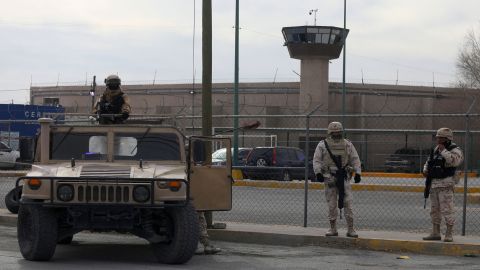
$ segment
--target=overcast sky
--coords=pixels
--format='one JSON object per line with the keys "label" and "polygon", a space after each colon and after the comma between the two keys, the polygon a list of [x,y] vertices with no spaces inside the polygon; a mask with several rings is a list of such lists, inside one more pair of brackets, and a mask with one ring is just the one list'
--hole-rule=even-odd
{"label": "overcast sky", "polygon": [[[30,85],[79,84],[90,83],[92,75],[97,75],[101,82],[109,74],[117,72],[126,83],[155,83],[191,83],[195,72],[196,82],[201,82],[201,24],[202,0],[196,0],[196,10],[193,0],[101,0],[93,1],[63,0],[0,0],[0,103],[10,102],[25,103],[28,99]],[[347,82],[360,82],[362,77],[366,83],[395,83],[397,76],[400,84],[432,85],[445,86],[456,81],[455,61],[465,35],[471,29],[479,30],[480,0],[347,0],[347,28],[351,29],[347,41]],[[314,16],[307,13],[312,9],[317,9],[317,24],[343,27],[343,0],[306,0],[298,1],[276,0],[240,0],[240,82],[273,81],[298,81],[299,60],[290,59],[281,34],[281,27],[314,24]],[[234,68],[234,40],[235,0],[213,0],[213,82],[233,82]],[[342,58],[331,61],[330,81],[342,81]],[[195,65],[193,67],[193,55],[194,11],[196,11]]]}

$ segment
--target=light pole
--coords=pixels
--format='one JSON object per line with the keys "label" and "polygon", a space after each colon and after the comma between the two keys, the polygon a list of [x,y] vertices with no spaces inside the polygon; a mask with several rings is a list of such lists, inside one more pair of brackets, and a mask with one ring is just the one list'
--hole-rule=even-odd
{"label": "light pole", "polygon": [[317,22],[317,15],[318,9],[312,9],[309,11],[309,15],[313,15],[311,14],[314,13],[314,26],[316,26]]}
{"label": "light pole", "polygon": [[238,159],[237,161],[238,153],[238,142],[239,138],[238,134],[239,120],[238,122],[239,106],[238,94],[239,88],[239,31],[239,0],[236,0],[236,8],[235,31],[235,54],[234,89],[234,113],[233,111],[234,117],[234,121],[233,129],[234,127],[233,138],[233,165],[236,166],[238,165]]}
{"label": "light pole", "polygon": [[346,0],[344,0],[344,18],[343,37],[343,43],[344,41],[343,50],[343,66],[342,85],[342,123],[345,127],[345,118],[346,88],[345,76],[346,70]]}

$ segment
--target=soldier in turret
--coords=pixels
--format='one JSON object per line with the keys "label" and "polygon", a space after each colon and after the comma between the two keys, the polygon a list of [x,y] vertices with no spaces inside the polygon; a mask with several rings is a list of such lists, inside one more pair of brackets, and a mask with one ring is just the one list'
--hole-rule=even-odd
{"label": "soldier in turret", "polygon": [[120,87],[121,83],[121,79],[116,75],[110,75],[105,79],[106,89],[95,105],[93,113],[98,115],[98,120],[100,124],[120,124],[125,122],[128,118],[130,114],[131,110],[130,101],[128,96],[122,91]]}

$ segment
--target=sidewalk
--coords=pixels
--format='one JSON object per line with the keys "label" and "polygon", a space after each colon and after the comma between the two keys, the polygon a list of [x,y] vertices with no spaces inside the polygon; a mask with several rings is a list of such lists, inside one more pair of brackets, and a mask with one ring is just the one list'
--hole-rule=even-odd
{"label": "sidewalk", "polygon": [[304,227],[276,225],[243,224],[241,223],[227,223],[227,230],[209,230],[209,233],[213,240],[271,245],[298,246],[310,245],[336,248],[361,249],[392,252],[408,252],[420,254],[457,256],[480,256],[480,237],[474,236],[462,236],[454,235],[454,243],[446,243],[442,241],[423,241],[422,237],[426,235],[417,233],[374,231],[357,231],[360,237],[356,239],[345,237],[346,230],[339,230],[339,237],[325,237],[324,235],[327,229],[323,228]]}
{"label": "sidewalk", "polygon": [[[213,240],[231,242],[248,243],[268,245],[297,246],[306,246],[310,245],[346,249],[362,249],[378,251],[397,252],[409,252],[419,254],[458,256],[480,256],[480,237],[474,236],[468,236],[466,237],[455,235],[453,243],[446,243],[442,241],[422,241],[423,234],[399,232],[369,231],[357,231],[360,237],[356,239],[344,237],[346,230],[339,230],[339,237],[325,237],[326,228],[320,228],[277,225],[267,225],[236,223],[228,222],[227,229],[221,230],[209,230],[209,234]],[[16,226],[17,216],[8,212],[6,209],[0,209],[0,225],[11,226]]]}

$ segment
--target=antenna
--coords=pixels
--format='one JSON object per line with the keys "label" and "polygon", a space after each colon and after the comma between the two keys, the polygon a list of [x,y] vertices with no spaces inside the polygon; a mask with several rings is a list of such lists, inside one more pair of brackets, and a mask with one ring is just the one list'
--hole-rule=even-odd
{"label": "antenna", "polygon": [[314,13],[314,26],[318,25],[317,24],[317,15],[318,9],[312,9],[309,11],[309,15],[313,15],[311,14]]}
{"label": "antenna", "polygon": [[278,67],[277,66],[275,73],[273,81],[273,84],[275,84],[278,71]]}

